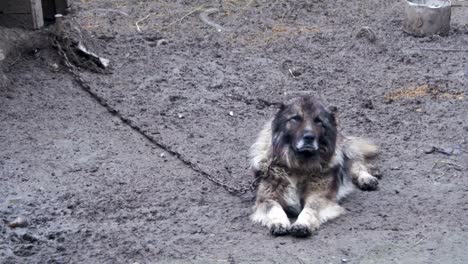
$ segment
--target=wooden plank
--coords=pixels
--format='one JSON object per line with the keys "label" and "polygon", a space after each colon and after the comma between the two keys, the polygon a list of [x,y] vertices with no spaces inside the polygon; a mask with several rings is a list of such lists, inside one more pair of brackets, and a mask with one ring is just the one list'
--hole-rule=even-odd
{"label": "wooden plank", "polygon": [[[28,10],[24,7],[26,6],[30,9],[28,13],[0,13],[0,25],[8,27],[19,27],[37,29],[44,25],[44,21],[42,11],[42,7],[41,0],[2,0],[2,6],[4,11],[13,11],[17,12],[21,10]],[[8,7],[10,9],[5,9]],[[16,9],[11,8],[15,7]],[[20,9],[20,5],[22,9]]]}
{"label": "wooden plank", "polygon": [[1,0],[0,3],[0,13],[9,14],[22,14],[31,13],[31,0]]}
{"label": "wooden plank", "polygon": [[10,27],[18,27],[29,28],[33,28],[33,23],[31,14],[0,14],[0,24],[1,26]]}
{"label": "wooden plank", "polygon": [[31,2],[31,8],[32,20],[33,24],[32,25],[34,29],[36,29],[40,28],[44,25],[44,21],[42,9],[42,5],[41,0],[30,0]]}

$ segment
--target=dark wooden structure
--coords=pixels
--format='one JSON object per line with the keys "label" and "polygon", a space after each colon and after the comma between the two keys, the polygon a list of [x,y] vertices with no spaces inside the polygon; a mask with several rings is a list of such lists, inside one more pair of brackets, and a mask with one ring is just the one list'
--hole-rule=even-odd
{"label": "dark wooden structure", "polygon": [[46,21],[53,21],[55,14],[64,14],[69,11],[71,2],[70,0],[0,0],[0,26],[9,27],[19,27],[33,29],[37,29],[43,26]]}

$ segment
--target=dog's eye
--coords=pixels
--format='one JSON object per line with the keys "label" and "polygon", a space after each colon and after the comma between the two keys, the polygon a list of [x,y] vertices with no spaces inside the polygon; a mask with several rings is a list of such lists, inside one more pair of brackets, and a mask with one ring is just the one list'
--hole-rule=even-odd
{"label": "dog's eye", "polygon": [[317,118],[314,118],[313,122],[314,120],[314,123],[322,125],[323,123],[321,118],[319,117],[315,117]]}
{"label": "dog's eye", "polygon": [[299,122],[303,119],[299,116],[297,114],[296,116],[292,116],[291,119],[290,117],[288,121]]}

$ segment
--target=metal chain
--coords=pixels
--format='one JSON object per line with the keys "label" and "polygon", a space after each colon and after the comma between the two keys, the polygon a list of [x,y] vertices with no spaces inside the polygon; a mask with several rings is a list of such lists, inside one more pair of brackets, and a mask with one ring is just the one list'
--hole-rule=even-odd
{"label": "metal chain", "polygon": [[67,54],[62,46],[58,37],[53,37],[53,45],[57,50],[59,55],[62,59],[68,71],[73,77],[75,81],[79,84],[81,88],[93,97],[99,104],[103,106],[112,114],[116,116],[152,143],[174,156],[194,171],[201,174],[209,180],[225,189],[230,194],[238,196],[255,191],[259,183],[260,178],[256,176],[252,182],[238,187],[232,186],[218,177],[209,173],[202,169],[195,163],[191,161],[168,145],[142,131],[141,129],[130,120],[124,117],[114,108],[105,102],[105,100],[92,91],[90,84],[84,79],[78,69],[69,59]]}

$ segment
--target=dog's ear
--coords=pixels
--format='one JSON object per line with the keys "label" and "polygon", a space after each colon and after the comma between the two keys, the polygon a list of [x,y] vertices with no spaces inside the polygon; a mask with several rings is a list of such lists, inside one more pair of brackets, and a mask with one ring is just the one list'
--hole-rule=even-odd
{"label": "dog's ear", "polygon": [[338,112],[338,108],[335,106],[330,106],[329,109],[330,113],[334,115],[336,115]]}
{"label": "dog's ear", "polygon": [[281,112],[285,110],[286,109],[286,105],[284,103],[280,103],[279,105],[278,112]]}
{"label": "dog's ear", "polygon": [[329,118],[332,124],[336,125],[337,124],[336,119],[337,114],[338,116],[338,108],[335,106],[329,106],[328,109],[330,116],[329,114]]}
{"label": "dog's ear", "polygon": [[274,132],[277,128],[282,122],[281,120],[283,119],[282,116],[284,112],[285,111],[287,106],[283,103],[278,103],[278,109],[275,114],[272,123],[272,129]]}

